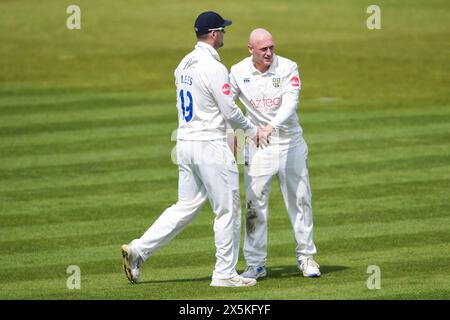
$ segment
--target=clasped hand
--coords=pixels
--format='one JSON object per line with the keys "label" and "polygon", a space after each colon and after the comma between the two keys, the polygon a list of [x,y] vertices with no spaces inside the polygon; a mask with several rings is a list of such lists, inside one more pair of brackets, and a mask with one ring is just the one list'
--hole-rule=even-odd
{"label": "clasped hand", "polygon": [[274,130],[274,129],[274,128],[269,124],[263,127],[257,127],[257,133],[254,139],[254,143],[255,142],[257,147],[261,147],[262,148],[266,147],[269,143],[270,141],[270,137]]}

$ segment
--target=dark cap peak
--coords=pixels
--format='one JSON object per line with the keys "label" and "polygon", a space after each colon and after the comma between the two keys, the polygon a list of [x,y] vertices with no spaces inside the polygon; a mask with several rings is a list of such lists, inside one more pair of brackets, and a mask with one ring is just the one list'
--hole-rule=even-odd
{"label": "dark cap peak", "polygon": [[232,21],[224,19],[217,13],[212,11],[207,11],[200,14],[197,18],[195,22],[194,27],[195,32],[199,35],[208,33],[214,29],[224,28],[232,24]]}

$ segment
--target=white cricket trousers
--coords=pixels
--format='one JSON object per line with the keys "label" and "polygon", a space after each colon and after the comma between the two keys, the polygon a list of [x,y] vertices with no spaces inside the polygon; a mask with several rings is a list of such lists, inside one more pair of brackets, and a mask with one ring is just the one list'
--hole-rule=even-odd
{"label": "white cricket trousers", "polygon": [[297,261],[304,257],[312,257],[316,252],[316,248],[313,242],[313,222],[310,187],[307,163],[308,148],[304,140],[300,138],[300,143],[285,146],[271,145],[263,149],[256,149],[250,145],[246,144],[246,165],[244,171],[246,194],[246,224],[244,244],[244,255],[248,266],[265,266],[267,254],[268,213],[270,189],[273,175],[277,175],[280,187],[291,224],[296,244],[296,255]]}
{"label": "white cricket trousers", "polygon": [[241,224],[241,207],[239,189],[239,173],[234,157],[225,139],[223,140],[199,141],[192,141],[178,140],[176,148],[177,161],[179,166],[179,176],[178,199],[177,203],[166,209],[140,239],[135,239],[131,243],[145,261],[158,249],[167,243],[188,225],[196,216],[208,199],[215,215],[214,226],[216,253],[216,263],[212,279],[227,279],[237,275],[236,266],[238,260]]}

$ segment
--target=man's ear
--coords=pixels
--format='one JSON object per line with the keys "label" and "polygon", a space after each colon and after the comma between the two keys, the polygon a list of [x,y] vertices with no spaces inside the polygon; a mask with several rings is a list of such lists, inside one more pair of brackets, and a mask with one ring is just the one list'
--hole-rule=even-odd
{"label": "man's ear", "polygon": [[250,54],[253,54],[253,49],[251,45],[249,43],[247,47]]}

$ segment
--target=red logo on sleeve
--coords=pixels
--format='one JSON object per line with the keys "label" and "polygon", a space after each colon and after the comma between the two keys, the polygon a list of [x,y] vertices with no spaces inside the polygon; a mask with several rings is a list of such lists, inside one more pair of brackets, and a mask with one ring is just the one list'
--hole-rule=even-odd
{"label": "red logo on sleeve", "polygon": [[228,83],[225,83],[222,87],[222,91],[225,95],[229,95],[230,93],[230,87]]}
{"label": "red logo on sleeve", "polygon": [[300,81],[299,77],[295,76],[294,75],[291,79],[291,86],[294,87],[299,87],[300,85]]}

